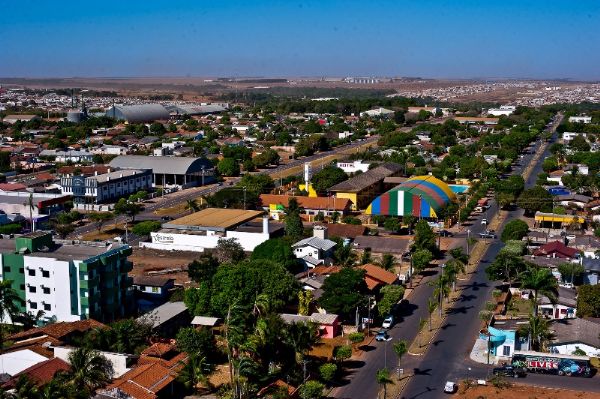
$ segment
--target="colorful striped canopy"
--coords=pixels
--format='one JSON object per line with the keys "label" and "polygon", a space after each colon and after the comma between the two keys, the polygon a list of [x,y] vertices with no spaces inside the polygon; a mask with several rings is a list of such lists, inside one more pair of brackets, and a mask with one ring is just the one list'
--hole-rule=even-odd
{"label": "colorful striped canopy", "polygon": [[413,215],[417,217],[436,218],[438,212],[452,202],[456,201],[457,199],[455,194],[446,183],[430,175],[418,176],[409,179],[405,182],[376,198],[367,208],[366,213],[372,215],[403,216]]}

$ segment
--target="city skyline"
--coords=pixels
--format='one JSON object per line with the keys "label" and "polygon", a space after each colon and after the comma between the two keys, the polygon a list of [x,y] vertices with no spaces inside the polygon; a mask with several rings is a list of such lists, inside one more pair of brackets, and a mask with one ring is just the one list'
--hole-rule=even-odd
{"label": "city skyline", "polygon": [[376,3],[331,1],[324,4],[312,1],[290,4],[278,1],[210,3],[205,1],[172,3],[161,1],[118,3],[110,0],[99,6],[81,5],[76,2],[61,2],[61,8],[50,2],[20,2],[5,5],[0,20],[0,35],[5,41],[0,72],[1,77],[122,77],[223,76],[418,76],[430,78],[513,78],[599,80],[600,73],[596,67],[600,57],[594,49],[600,41],[600,4],[592,1],[570,2],[566,1],[521,3],[514,1],[492,4],[465,1],[458,7],[452,2],[431,0],[417,3],[380,2]]}

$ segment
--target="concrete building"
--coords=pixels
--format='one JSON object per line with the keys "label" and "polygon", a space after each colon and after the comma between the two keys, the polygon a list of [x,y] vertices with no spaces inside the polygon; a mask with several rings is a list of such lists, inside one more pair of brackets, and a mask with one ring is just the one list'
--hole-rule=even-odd
{"label": "concrete building", "polygon": [[568,118],[568,121],[572,123],[579,123],[590,124],[592,121],[592,117],[590,116],[572,116]]}
{"label": "concrete building", "polygon": [[106,116],[118,120],[123,120],[128,123],[137,123],[152,122],[158,120],[168,120],[170,117],[169,111],[161,104],[141,104],[137,105],[116,105],[106,110]]}
{"label": "concrete building", "polygon": [[563,133],[562,137],[565,144],[567,144],[571,142],[576,136],[582,136],[582,137],[587,139],[587,133],[583,132],[563,132]]}
{"label": "concrete building", "polygon": [[368,170],[367,172],[359,174],[345,181],[330,187],[328,191],[334,194],[338,198],[346,198],[352,200],[352,209],[355,210],[365,209],[373,199],[384,192],[384,186],[383,182],[386,177],[399,175],[404,166],[392,163],[384,163],[376,168]]}
{"label": "concrete building", "polygon": [[369,169],[370,163],[366,163],[361,160],[356,160],[354,161],[346,161],[336,162],[336,166],[341,169],[347,174],[351,174],[359,172],[367,172]]}
{"label": "concrete building", "polygon": [[315,226],[313,230],[313,236],[299,241],[292,245],[294,255],[304,263],[306,267],[312,268],[321,264],[331,264],[330,259],[332,255],[332,251],[336,244],[337,243],[327,238],[327,228],[324,226]]}
{"label": "concrete building", "polygon": [[170,187],[175,186],[185,188],[210,183],[214,181],[214,169],[213,165],[209,160],[201,158],[183,157],[157,157],[133,155],[115,157],[110,163],[111,168],[120,169],[148,169],[152,170],[153,178],[153,186]]}
{"label": "concrete building", "polygon": [[37,115],[28,115],[22,114],[24,115],[8,115],[3,118],[3,123],[9,124],[13,124],[20,121],[24,122],[28,122],[34,120],[41,120],[41,118]]}
{"label": "concrete building", "polygon": [[498,118],[488,117],[464,117],[458,116],[454,118],[455,120],[462,124],[477,124],[490,125],[494,125],[498,124],[499,119]]}
{"label": "concrete building", "polygon": [[361,117],[367,117],[365,116],[372,117],[389,117],[393,116],[394,112],[394,111],[380,107],[381,108],[378,108],[362,112],[360,114]]}
{"label": "concrete building", "polygon": [[267,217],[260,217],[265,213],[261,211],[251,211],[235,209],[226,209],[208,208],[181,218],[165,223],[160,231],[151,233],[151,242],[141,242],[140,246],[153,249],[203,252],[206,249],[212,249],[217,247],[219,240],[224,239],[236,239],[245,251],[253,251],[255,247],[272,237],[282,233],[282,226],[270,225]]}
{"label": "concrete building", "polygon": [[61,187],[63,195],[72,195],[74,203],[81,204],[98,204],[108,202],[115,202],[120,198],[128,196],[142,190],[151,190],[153,177],[152,171],[148,169],[124,169],[117,171],[110,171],[105,174],[95,175],[87,177],[67,174],[66,176],[61,177]]}
{"label": "concrete building", "polygon": [[135,291],[135,296],[137,307],[139,312],[147,312],[166,302],[172,289],[174,289],[174,284],[175,280],[166,276],[152,276],[138,275],[133,277],[133,287]]}
{"label": "concrete building", "polygon": [[418,106],[411,106],[413,107],[408,107],[407,112],[410,113],[418,113],[421,111],[429,112],[433,115],[435,115],[439,110],[441,113],[441,109],[438,107]]}
{"label": "concrete building", "polygon": [[32,193],[24,191],[16,191],[12,192],[0,192],[0,211],[4,212],[10,220],[18,219],[21,217],[32,221],[34,229],[39,223],[47,220],[49,216],[64,209],[65,204],[71,201],[72,197],[68,195],[41,193]]}
{"label": "concrete building", "polygon": [[2,280],[12,280],[12,287],[23,301],[24,305],[19,305],[22,311],[34,313],[42,309],[45,313],[44,318],[49,321],[72,321],[90,318],[106,321],[124,317],[130,313],[133,300],[131,287],[132,280],[127,273],[132,270],[132,263],[126,259],[131,253],[131,248],[126,245],[114,245],[106,246],[105,242],[94,245],[68,245],[54,242],[50,233],[40,231],[12,239],[0,240]]}
{"label": "concrete building", "polygon": [[49,150],[44,150],[40,152],[39,156],[42,157],[52,158],[56,162],[65,163],[70,162],[74,163],[91,162],[93,161],[93,156],[94,154],[86,150],[71,150],[67,151]]}
{"label": "concrete building", "polygon": [[501,106],[498,108],[491,108],[487,110],[487,115],[496,116],[508,116],[515,112],[516,110],[516,106]]}

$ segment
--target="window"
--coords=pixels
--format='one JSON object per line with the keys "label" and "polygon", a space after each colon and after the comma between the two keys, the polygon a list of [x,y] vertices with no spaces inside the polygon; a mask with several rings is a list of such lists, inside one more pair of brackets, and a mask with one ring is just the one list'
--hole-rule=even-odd
{"label": "window", "polygon": [[44,310],[47,311],[51,311],[51,304],[49,304],[45,303],[44,306]]}
{"label": "window", "polygon": [[20,290],[25,291],[25,284],[20,284]]}
{"label": "window", "polygon": [[30,308],[33,309],[37,309],[38,307],[37,302],[30,302]]}
{"label": "window", "polygon": [[5,266],[4,265],[3,270],[6,273],[10,273],[11,271],[11,270],[10,266]]}
{"label": "window", "polygon": [[19,273],[24,274],[24,268],[19,268]]}
{"label": "window", "polygon": [[51,277],[50,276],[50,272],[46,270],[42,270],[42,277],[47,278]]}
{"label": "window", "polygon": [[503,346],[503,356],[510,356],[510,346],[505,346],[507,345]]}
{"label": "window", "polygon": [[29,286],[29,292],[32,293],[36,293],[36,287],[34,286]]}
{"label": "window", "polygon": [[159,293],[160,290],[159,287],[152,287],[152,293]]}
{"label": "window", "polygon": [[31,276],[35,276],[36,274],[35,269],[28,269],[28,275]]}

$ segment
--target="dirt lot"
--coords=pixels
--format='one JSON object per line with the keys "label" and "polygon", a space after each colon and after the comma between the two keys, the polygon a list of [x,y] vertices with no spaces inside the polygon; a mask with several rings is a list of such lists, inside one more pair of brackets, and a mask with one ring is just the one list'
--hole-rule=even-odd
{"label": "dirt lot", "polygon": [[171,271],[160,275],[167,275],[176,280],[174,284],[188,286],[189,280],[187,273],[187,268],[188,264],[198,257],[199,254],[195,252],[175,252],[159,251],[151,249],[139,248],[134,248],[133,253],[128,259],[133,262],[134,266],[131,275],[144,275],[152,271]]}
{"label": "dirt lot", "polygon": [[588,392],[553,389],[520,385],[514,385],[508,388],[500,389],[490,386],[479,386],[468,388],[465,393],[463,386],[455,396],[467,399],[490,399],[494,398],[503,399],[574,399],[578,398],[595,399],[600,399],[600,394]]}

